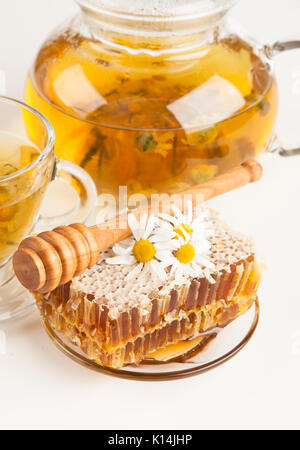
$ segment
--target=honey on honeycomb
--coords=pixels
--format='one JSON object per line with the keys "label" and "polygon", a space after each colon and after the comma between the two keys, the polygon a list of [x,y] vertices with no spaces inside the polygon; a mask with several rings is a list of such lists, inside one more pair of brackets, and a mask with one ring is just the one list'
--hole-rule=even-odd
{"label": "honey on honeycomb", "polygon": [[[209,256],[215,267],[208,275],[192,279],[187,277],[183,284],[178,285],[171,275],[163,285],[159,285],[150,278],[124,281],[130,269],[126,265],[112,266],[107,264],[104,259],[67,285],[61,286],[51,293],[45,294],[36,294],[37,303],[42,315],[54,329],[61,333],[66,340],[76,345],[92,360],[103,366],[117,368],[130,364],[138,364],[149,357],[156,351],[192,338],[204,332],[225,326],[249,309],[256,300],[263,267],[256,257],[252,243],[245,237],[232,231],[215,216],[212,222],[214,229],[214,235],[209,238],[212,244]],[[107,256],[112,252],[108,249]]]}

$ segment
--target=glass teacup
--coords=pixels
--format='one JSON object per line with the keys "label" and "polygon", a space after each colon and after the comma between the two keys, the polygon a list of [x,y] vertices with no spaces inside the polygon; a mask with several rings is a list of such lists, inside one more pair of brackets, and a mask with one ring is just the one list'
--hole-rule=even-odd
{"label": "glass teacup", "polygon": [[[33,298],[19,284],[13,274],[11,263],[11,258],[21,241],[38,226],[39,230],[76,221],[86,223],[93,212],[96,202],[96,191],[93,181],[86,172],[70,162],[56,159],[53,148],[55,140],[54,130],[48,120],[34,109],[20,102],[0,95],[0,322],[24,313],[29,310],[34,303]],[[75,195],[75,201],[68,205],[68,211],[56,209],[56,215],[52,214],[47,215],[47,206],[43,202],[49,183],[58,177],[60,171],[60,190],[71,192]],[[34,139],[34,143],[28,136],[26,129],[25,122],[28,118],[35,124],[39,134],[38,139]],[[42,204],[44,217],[40,213]],[[53,202],[58,201],[56,191],[56,197]]]}

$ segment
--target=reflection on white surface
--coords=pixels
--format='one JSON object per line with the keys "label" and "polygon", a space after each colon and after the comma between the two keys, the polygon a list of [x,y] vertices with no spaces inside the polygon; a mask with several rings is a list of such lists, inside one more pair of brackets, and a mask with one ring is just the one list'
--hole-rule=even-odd
{"label": "reflection on white surface", "polygon": [[80,200],[76,190],[71,184],[62,179],[56,179],[48,185],[40,210],[40,217],[34,231],[37,233],[62,225],[68,225],[77,220],[79,208],[80,208]]}
{"label": "reflection on white surface", "polygon": [[6,335],[4,331],[0,330],[0,355],[5,355],[6,353]]}
{"label": "reflection on white surface", "polygon": [[6,79],[4,71],[0,70],[0,95],[4,95],[6,92]]}
{"label": "reflection on white surface", "polygon": [[54,90],[59,99],[68,107],[72,108],[74,110],[80,115],[86,115],[87,113],[91,113],[108,102],[104,99],[101,95],[87,78],[82,67],[78,64],[67,69],[61,73],[53,83]]}
{"label": "reflection on white surface", "polygon": [[230,117],[245,105],[245,101],[243,96],[237,88],[229,81],[218,75],[215,75],[206,82],[183,97],[168,106],[168,108],[174,115],[184,129],[198,128],[202,129],[226,119]]}

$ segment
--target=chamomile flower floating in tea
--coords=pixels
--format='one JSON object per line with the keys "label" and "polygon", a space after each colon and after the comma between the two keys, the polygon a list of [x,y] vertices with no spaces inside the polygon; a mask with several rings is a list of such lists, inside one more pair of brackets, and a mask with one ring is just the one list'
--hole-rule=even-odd
{"label": "chamomile flower floating in tea", "polygon": [[174,149],[174,142],[175,134],[172,132],[167,132],[160,135],[155,132],[153,133],[143,133],[137,137],[137,141],[136,142],[139,149],[144,152],[150,149],[152,149],[154,153],[160,155],[164,158],[167,158],[169,152]]}
{"label": "chamomile flower floating in tea", "polygon": [[133,238],[129,238],[121,244],[117,244],[113,248],[115,256],[106,260],[106,263],[121,265],[119,264],[131,265],[135,268],[127,275],[126,280],[132,279],[138,276],[144,276],[150,272],[151,276],[161,281],[166,281],[166,274],[161,260],[167,257],[171,257],[171,251],[167,251],[163,242],[166,234],[164,230],[156,230],[154,233],[155,225],[155,219],[153,215],[148,218],[147,214],[143,215],[139,223],[132,213],[128,218],[128,223],[133,234]]}

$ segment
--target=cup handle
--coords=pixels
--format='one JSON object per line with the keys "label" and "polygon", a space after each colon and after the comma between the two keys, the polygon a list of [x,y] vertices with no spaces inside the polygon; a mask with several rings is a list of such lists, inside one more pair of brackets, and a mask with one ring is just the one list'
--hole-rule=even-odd
{"label": "cup handle", "polygon": [[[58,180],[57,186],[51,183],[47,189],[46,196],[42,204],[39,218],[34,232],[39,232],[62,225],[68,225],[75,222],[89,224],[94,214],[97,201],[97,191],[94,182],[88,173],[80,167],[73,163],[65,160],[55,159],[52,177],[51,181]],[[59,196],[64,196],[65,200],[63,203],[63,210],[59,212],[60,206],[53,203],[55,198],[59,198]],[[48,211],[50,205],[50,212]]]}
{"label": "cup handle", "polygon": [[[300,49],[300,40],[292,40],[290,41],[278,41],[271,45],[265,45],[264,49],[266,56],[271,60],[279,54],[283,53],[283,52],[291,50]],[[300,147],[292,149],[285,149],[280,143],[276,137],[273,143],[270,148],[270,152],[277,152],[281,156],[288,157],[293,156],[300,155]]]}

